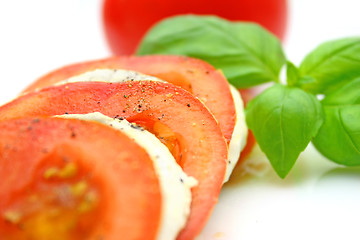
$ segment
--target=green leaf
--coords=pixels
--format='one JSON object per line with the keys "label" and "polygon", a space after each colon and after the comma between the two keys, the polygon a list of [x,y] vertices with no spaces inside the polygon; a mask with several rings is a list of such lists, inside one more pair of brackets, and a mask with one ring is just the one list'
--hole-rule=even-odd
{"label": "green leaf", "polygon": [[286,66],[287,82],[289,86],[295,86],[295,85],[298,81],[300,77],[300,74],[298,69],[292,62],[288,61],[287,61]]}
{"label": "green leaf", "polygon": [[359,77],[336,90],[330,94],[326,95],[322,102],[325,110],[326,120],[313,142],[319,152],[334,162],[348,166],[355,166],[360,165],[360,77]]}
{"label": "green leaf", "polygon": [[360,38],[358,37],[330,41],[322,44],[314,50],[304,59],[299,68],[302,76],[312,76],[317,81],[310,83],[306,83],[302,85],[302,88],[313,93],[330,93],[340,87],[356,78],[360,77]]}
{"label": "green leaf", "polygon": [[292,62],[288,61],[287,62],[286,66],[287,82],[289,86],[293,86],[300,87],[305,84],[315,83],[316,81],[313,77],[309,76],[301,76],[301,74],[299,70]]}
{"label": "green leaf", "polygon": [[201,59],[211,64],[217,69],[221,69],[232,84],[239,88],[244,88],[272,81],[278,82],[280,70],[285,62],[285,57],[279,40],[273,35],[257,24],[237,22],[232,22],[213,16],[183,15],[166,19],[153,27],[147,34],[140,44],[137,53],[138,55],[159,54],[164,54],[183,55]]}
{"label": "green leaf", "polygon": [[302,88],[300,87],[306,84],[311,84],[316,82],[316,81],[313,77],[309,76],[301,76],[296,85],[296,86]]}
{"label": "green leaf", "polygon": [[323,105],[347,105],[360,104],[360,77],[356,79],[350,82],[349,82],[340,88],[334,91],[330,94],[325,96],[325,97],[322,102]]}
{"label": "green leaf", "polygon": [[329,106],[324,106],[325,114],[325,121],[318,134],[313,140],[313,144],[321,154],[333,161],[348,166],[356,166],[360,165],[360,104],[355,105]]}
{"label": "green leaf", "polygon": [[273,167],[279,176],[283,178],[288,174],[301,152],[305,150],[310,141],[317,133],[323,121],[323,112],[320,102],[312,95],[298,88],[288,87],[277,84],[263,92],[250,102],[246,110],[246,118],[248,126],[252,130],[257,141],[260,147],[270,161]]}

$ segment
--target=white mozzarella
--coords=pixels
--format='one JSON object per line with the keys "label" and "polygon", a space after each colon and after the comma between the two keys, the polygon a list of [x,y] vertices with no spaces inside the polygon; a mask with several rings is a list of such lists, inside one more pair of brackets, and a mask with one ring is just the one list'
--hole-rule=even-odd
{"label": "white mozzarella", "polygon": [[179,232],[185,225],[190,212],[191,194],[191,188],[195,186],[198,182],[193,178],[188,176],[184,173],[171,154],[165,145],[160,142],[154,135],[137,125],[132,124],[125,120],[114,119],[97,112],[96,113],[82,114],[70,114],[58,116],[59,117],[80,119],[90,121],[95,121],[112,127],[121,131],[132,139],[147,151],[154,163],[154,167],[159,179],[162,195],[162,214],[160,226],[157,239],[162,240],[168,240],[175,239]]}
{"label": "white mozzarella", "polygon": [[162,81],[161,79],[134,71],[118,69],[95,69],[97,70],[89,71],[84,73],[67,79],[57,83],[56,85],[60,85],[68,83],[77,82],[108,82],[110,83],[123,82],[135,80],[143,80]]}
{"label": "white mozzarella", "polygon": [[235,107],[236,113],[236,122],[232,136],[229,144],[228,161],[224,182],[228,181],[235,166],[239,159],[241,151],[242,151],[246,144],[247,137],[248,133],[248,129],[246,124],[244,110],[244,104],[242,100],[241,96],[237,89],[231,85],[230,86],[231,93],[234,100]]}

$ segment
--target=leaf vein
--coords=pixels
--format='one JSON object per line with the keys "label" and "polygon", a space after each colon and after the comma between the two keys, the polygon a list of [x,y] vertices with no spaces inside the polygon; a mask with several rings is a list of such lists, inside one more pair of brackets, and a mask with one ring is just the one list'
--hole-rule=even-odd
{"label": "leaf vein", "polygon": [[332,53],[325,57],[320,61],[316,64],[310,69],[307,72],[307,74],[311,75],[312,71],[324,64],[328,61],[329,61],[333,58],[336,57],[337,54],[343,51],[345,51],[351,48],[355,45],[359,44],[359,42],[357,40],[356,42],[352,42],[352,43],[340,48]]}
{"label": "leaf vein", "polygon": [[[238,47],[239,41],[244,48],[244,49],[248,51],[251,55],[257,62],[259,65],[263,66],[270,75],[273,76],[274,79],[277,79],[276,73],[274,73],[270,67],[263,61],[262,60],[261,56],[260,56],[247,45],[246,42],[245,42],[240,39],[234,34],[229,30],[231,30],[231,26],[227,26],[229,27],[225,30],[229,31],[227,35],[234,43],[236,47],[237,45]],[[221,33],[224,32],[224,29],[219,27],[217,24],[212,24],[215,30]]]}
{"label": "leaf vein", "polygon": [[282,118],[284,104],[285,100],[284,100],[287,96],[287,91],[285,91],[285,93],[283,97],[282,103],[280,107],[279,120],[280,130],[281,146],[282,150],[281,155],[281,164],[282,169],[285,169],[285,160],[284,162],[285,156],[285,143],[284,139],[283,122],[283,116]]}
{"label": "leaf vein", "polygon": [[352,145],[356,151],[356,152],[360,154],[360,149],[356,146],[355,142],[352,137],[350,133],[348,132],[346,127],[345,127],[341,113],[340,108],[338,108],[337,111],[337,113],[339,117],[339,122],[341,126],[344,130],[344,131],[346,134],[346,135],[350,141]]}

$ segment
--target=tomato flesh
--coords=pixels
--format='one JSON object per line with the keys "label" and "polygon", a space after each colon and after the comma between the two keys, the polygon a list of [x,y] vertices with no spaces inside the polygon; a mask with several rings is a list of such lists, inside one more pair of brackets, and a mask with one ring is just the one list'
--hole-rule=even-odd
{"label": "tomato flesh", "polygon": [[67,119],[47,118],[37,118],[35,119],[18,119],[0,122],[0,174],[2,178],[0,185],[0,237],[7,239],[71,239],[118,239],[119,235],[127,239],[155,239],[160,220],[161,204],[161,199],[159,183],[151,160],[145,151],[120,132],[100,124]]}
{"label": "tomato flesh", "polygon": [[[32,182],[26,186],[26,192],[12,197],[9,201],[11,204],[3,214],[5,219],[8,223],[9,231],[11,228],[9,239],[48,239],[51,235],[53,240],[62,239],[74,239],[88,238],[91,232],[87,230],[96,228],[96,219],[101,218],[101,211],[104,207],[100,206],[101,200],[98,193],[99,189],[90,179],[84,179],[77,171],[74,157],[67,156],[67,165],[63,159],[66,154],[62,145],[61,149],[56,147],[53,152],[46,156],[41,161],[50,166],[42,167],[33,175]],[[17,231],[19,226],[21,226],[21,231]]]}
{"label": "tomato flesh", "polygon": [[182,154],[181,153],[181,145],[180,141],[181,137],[180,135],[173,132],[171,128],[165,125],[159,121],[154,121],[149,119],[148,120],[146,116],[140,116],[143,114],[139,114],[139,115],[132,117],[128,118],[127,120],[131,122],[141,126],[142,127],[146,130],[154,134],[160,141],[162,143],[167,147],[177,162],[177,163],[181,165]]}
{"label": "tomato flesh", "polygon": [[201,231],[217,201],[225,175],[227,155],[227,145],[217,121],[205,106],[191,94],[183,89],[168,83],[147,81],[133,81],[122,83],[87,82],[72,83],[44,89],[24,95],[0,108],[0,120],[25,116],[54,115],[69,113],[78,113],[100,112],[111,117],[124,118],[128,120],[158,122],[170,129],[175,135],[179,145],[181,158],[180,163],[184,171],[198,180],[199,184],[192,189],[192,199],[190,215],[186,226],[180,234],[180,238],[187,239],[192,239]]}

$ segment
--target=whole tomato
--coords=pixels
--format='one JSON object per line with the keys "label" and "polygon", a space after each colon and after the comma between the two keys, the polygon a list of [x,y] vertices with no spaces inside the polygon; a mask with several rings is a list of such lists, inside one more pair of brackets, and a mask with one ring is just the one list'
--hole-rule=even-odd
{"label": "whole tomato", "polygon": [[173,15],[190,13],[195,14],[207,14],[216,15],[231,20],[253,21],[260,24],[275,34],[281,39],[283,39],[287,22],[287,0],[223,0],[219,1],[215,0],[212,1],[208,0],[104,0],[103,9],[103,23],[107,40],[112,52],[117,55],[126,54],[133,54],[141,39],[149,28],[155,23],[165,18]]}

